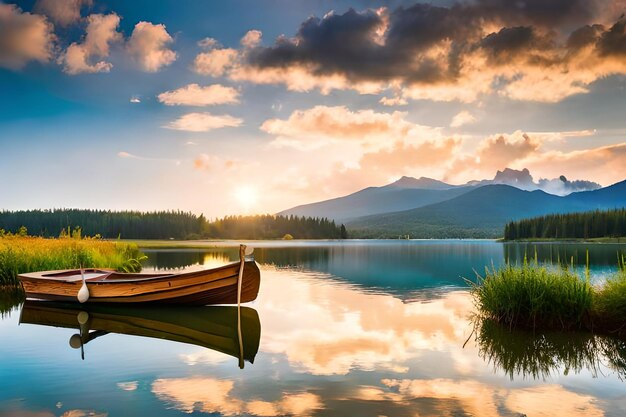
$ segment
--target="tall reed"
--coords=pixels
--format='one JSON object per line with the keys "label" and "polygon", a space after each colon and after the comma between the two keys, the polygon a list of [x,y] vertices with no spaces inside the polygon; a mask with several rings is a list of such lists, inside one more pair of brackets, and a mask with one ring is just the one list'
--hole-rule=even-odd
{"label": "tall reed", "polygon": [[477,283],[473,283],[471,291],[477,308],[480,315],[511,327],[548,328],[558,328],[567,329],[583,327],[592,303],[593,289],[588,279],[582,279],[572,269],[562,266],[552,266],[548,267],[540,265],[537,260],[529,261],[525,258],[522,265],[505,264],[502,268],[486,268],[485,277],[479,276]]}
{"label": "tall reed", "polygon": [[106,241],[95,238],[69,238],[49,239],[38,237],[11,235],[0,236],[0,286],[12,286],[18,284],[17,275],[21,273],[44,270],[71,269],[82,267],[88,267],[110,268],[125,272],[137,272],[141,270],[141,262],[143,255],[135,244]]}
{"label": "tall reed", "polygon": [[619,261],[619,271],[611,277],[607,281],[602,287],[597,289],[594,296],[593,309],[593,316],[595,324],[612,332],[621,333],[626,333],[626,257],[622,255]]}

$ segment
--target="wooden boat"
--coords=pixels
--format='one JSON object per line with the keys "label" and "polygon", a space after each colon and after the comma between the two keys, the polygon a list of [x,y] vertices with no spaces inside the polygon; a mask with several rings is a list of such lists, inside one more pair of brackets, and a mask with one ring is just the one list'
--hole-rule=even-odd
{"label": "wooden boat", "polygon": [[70,345],[75,348],[82,348],[88,343],[99,337],[113,333],[162,339],[201,346],[224,353],[239,359],[239,366],[243,368],[243,360],[253,363],[260,341],[260,323],[257,311],[248,307],[226,306],[207,306],[201,307],[116,304],[95,304],[83,305],[50,301],[27,300],[21,309],[20,323],[78,329],[79,333],[70,337]]}
{"label": "wooden boat", "polygon": [[76,301],[92,303],[159,303],[196,305],[219,304],[232,304],[253,301],[257,296],[260,284],[260,271],[254,260],[246,260],[246,246],[240,245],[240,261],[212,269],[179,273],[121,273],[104,269],[96,269],[49,271],[26,273],[18,275],[26,294],[26,298],[62,301]]}

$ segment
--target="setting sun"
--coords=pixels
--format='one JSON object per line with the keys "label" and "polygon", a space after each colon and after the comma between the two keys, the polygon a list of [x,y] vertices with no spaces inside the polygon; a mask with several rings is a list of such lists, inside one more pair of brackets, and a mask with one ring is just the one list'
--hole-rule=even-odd
{"label": "setting sun", "polygon": [[244,207],[246,211],[250,210],[258,201],[258,193],[256,189],[252,187],[248,186],[244,186],[239,188],[235,191],[234,195],[237,201]]}

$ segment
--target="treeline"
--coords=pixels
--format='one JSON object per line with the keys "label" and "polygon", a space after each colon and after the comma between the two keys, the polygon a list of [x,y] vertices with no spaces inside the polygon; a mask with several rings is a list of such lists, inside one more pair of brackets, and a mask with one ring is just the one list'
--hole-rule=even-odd
{"label": "treeline", "polygon": [[188,212],[176,211],[161,211],[149,212],[127,211],[86,210],[78,209],[7,211],[0,212],[0,228],[13,233],[17,232],[21,226],[26,227],[30,235],[49,237],[58,237],[63,230],[80,228],[83,235],[90,236],[100,235],[105,238],[150,239],[184,239],[191,235],[198,235],[206,222],[205,218]]}
{"label": "treeline", "polygon": [[255,216],[230,216],[210,222],[202,215],[198,216],[190,212],[174,211],[158,211],[152,212],[63,209],[47,210],[0,211],[0,229],[17,234],[23,226],[31,236],[55,237],[64,234],[70,234],[72,230],[80,229],[83,236],[99,235],[105,238],[146,239],[194,239],[207,238],[230,239],[276,239],[290,236],[297,239],[340,238],[348,238],[344,225],[338,226],[332,221],[326,219],[290,216],[259,215]]}
{"label": "treeline", "polygon": [[344,225],[338,227],[335,222],[324,218],[317,218],[293,216],[256,215],[258,216],[229,216],[208,224],[207,236],[231,239],[272,239],[285,238],[308,239],[346,239],[348,235]]}
{"label": "treeline", "polygon": [[504,239],[507,240],[541,238],[565,239],[570,238],[586,238],[619,237],[626,236],[626,209],[625,208],[603,211],[599,210],[588,212],[548,215],[511,222],[505,226]]}

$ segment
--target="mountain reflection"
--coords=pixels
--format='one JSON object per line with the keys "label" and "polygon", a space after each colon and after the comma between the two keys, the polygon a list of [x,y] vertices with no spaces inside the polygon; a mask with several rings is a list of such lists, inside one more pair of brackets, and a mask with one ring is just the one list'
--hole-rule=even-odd
{"label": "mountain reflection", "polygon": [[[244,360],[253,362],[259,348],[260,334],[260,323],[257,311],[249,307],[221,306],[191,307],[179,306],[170,307],[156,306],[98,305],[83,305],[27,300],[21,310],[20,323],[77,329],[78,333],[70,337],[70,347],[83,349],[86,344],[109,333],[113,333],[163,339],[178,342],[200,346],[238,358],[242,368]],[[240,340],[237,326],[241,326],[241,340]]]}
{"label": "mountain reflection", "polygon": [[545,332],[534,333],[530,331],[514,330],[502,326],[492,320],[476,319],[475,325],[476,337],[480,356],[493,365],[495,369],[504,371],[512,380],[517,377],[545,380],[560,374],[580,373],[584,368],[595,377],[604,370],[614,371],[620,379],[626,378],[626,341],[617,338],[576,332]]}
{"label": "mountain reflection", "polygon": [[[280,246],[281,242],[254,242],[250,245],[255,246],[255,258],[259,265],[325,274],[372,292],[391,294],[407,302],[424,299],[424,289],[438,291],[445,287],[467,287],[466,279],[475,277],[474,270],[482,271],[485,265],[498,264],[504,259],[502,245],[491,241],[390,241],[352,242],[297,242],[288,247]],[[236,248],[208,248],[203,250],[163,251],[147,251],[148,259],[145,267],[156,269],[186,267],[200,265],[208,266],[206,261],[222,255],[221,262],[237,259]]]}
{"label": "mountain reflection", "polygon": [[[493,241],[469,240],[419,240],[413,241],[399,240],[357,241],[344,242],[322,241],[299,241],[288,243],[279,241],[251,242],[255,249],[255,259],[262,266],[305,272],[324,274],[329,278],[348,283],[368,292],[390,294],[406,302],[425,300],[439,297],[451,288],[467,288],[467,279],[474,280],[477,272],[482,274],[486,266],[499,266],[507,260],[513,263],[523,262],[524,256],[534,256],[535,252],[541,262],[573,261],[578,265],[584,265],[588,248],[591,269],[594,276],[617,269],[617,253],[626,253],[626,245],[588,245],[572,243],[502,243]],[[237,249],[232,247],[215,247],[203,249],[169,250],[156,250],[146,251],[148,258],[146,265],[147,269],[206,268],[238,259]]]}

